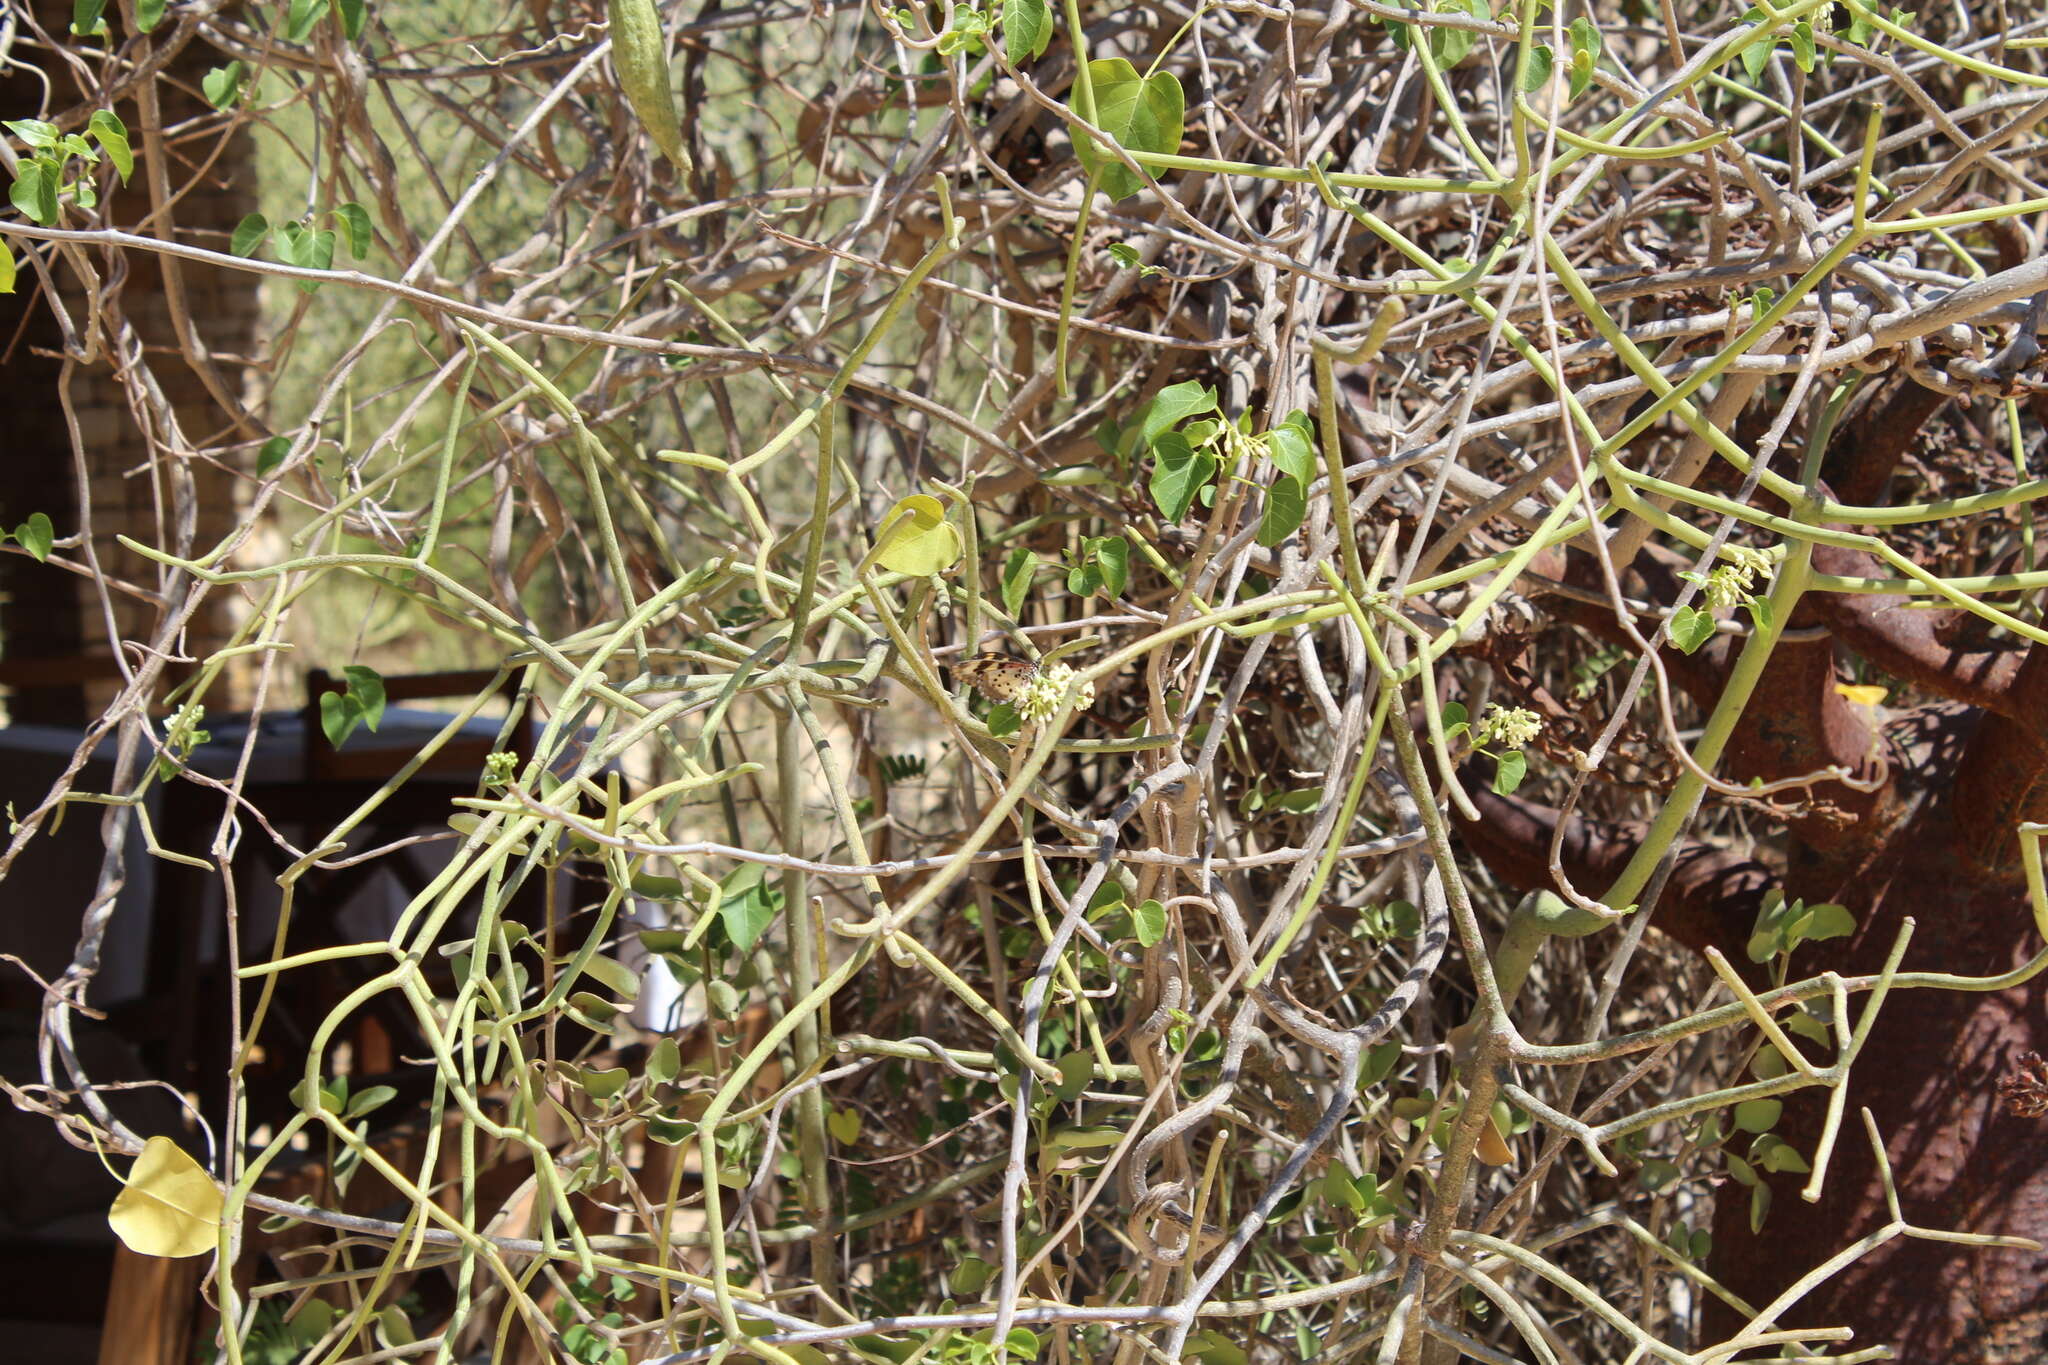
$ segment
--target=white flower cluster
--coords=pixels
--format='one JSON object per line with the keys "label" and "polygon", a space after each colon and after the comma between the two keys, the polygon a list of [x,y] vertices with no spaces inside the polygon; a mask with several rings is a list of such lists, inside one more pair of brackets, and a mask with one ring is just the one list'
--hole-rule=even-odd
{"label": "white flower cluster", "polygon": [[1703,583],[1703,593],[1710,609],[1719,610],[1739,605],[1755,595],[1759,579],[1767,585],[1771,575],[1769,559],[1763,552],[1744,546],[1727,546],[1724,551],[1731,561],[1715,569]]}
{"label": "white flower cluster", "polygon": [[[1052,663],[1041,668],[1019,695],[1015,704],[1019,716],[1026,722],[1041,723],[1056,714],[1066,688],[1077,674],[1072,667],[1063,663]],[[1078,692],[1077,709],[1085,710],[1095,702],[1094,684],[1086,684]]]}
{"label": "white flower cluster", "polygon": [[1511,749],[1521,750],[1541,732],[1542,718],[1535,712],[1526,708],[1506,708],[1491,702],[1477,728],[1475,738],[1480,745],[1498,744]]}

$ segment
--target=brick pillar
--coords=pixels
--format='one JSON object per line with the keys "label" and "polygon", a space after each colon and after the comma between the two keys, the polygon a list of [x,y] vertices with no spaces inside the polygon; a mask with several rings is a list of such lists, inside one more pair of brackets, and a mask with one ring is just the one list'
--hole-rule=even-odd
{"label": "brick pillar", "polygon": [[[153,444],[102,349],[98,363],[73,367],[69,393],[84,452],[84,482],[99,563],[107,576],[153,593],[160,586],[157,567],[117,546],[115,534],[169,546],[177,484],[188,479],[196,515],[192,545],[201,552],[227,534],[245,500],[235,472],[249,457],[225,450],[257,434],[237,429],[183,355],[171,317],[162,260],[149,252],[126,256],[126,276],[109,292],[142,341],[146,363],[191,449],[173,452]],[[20,244],[13,254],[23,266],[14,296],[0,296],[0,375],[9,395],[8,440],[0,461],[0,525],[10,529],[36,510],[50,516],[60,537],[75,534],[82,524],[79,467],[58,395],[62,335]],[[13,720],[75,725],[96,714],[114,694],[112,648],[99,595],[87,578],[17,555],[0,556],[0,677],[62,679],[79,671],[58,661],[97,655],[96,680],[16,688],[6,704]],[[17,75],[0,82],[0,118],[38,117],[80,133],[97,102],[42,39],[70,45],[71,0],[34,0],[28,8],[42,33],[24,28],[10,55],[43,70],[49,84]],[[240,398],[258,335],[258,277],[179,262],[190,313],[228,393]],[[224,251],[234,224],[255,207],[252,151],[242,144],[214,159],[202,182],[149,228],[150,235]],[[225,118],[177,88],[198,89],[205,70],[226,60],[195,38],[157,82],[165,126],[180,129],[164,166],[173,194],[190,182],[199,162],[212,152]],[[103,174],[99,218],[68,208],[61,226],[136,228],[151,211],[136,103],[129,97],[114,106],[134,137],[138,166],[126,187]],[[121,639],[146,642],[155,634],[160,604],[116,591],[113,615]],[[225,640],[230,624],[225,594],[208,603],[183,643],[184,653],[201,658]],[[71,319],[79,326],[90,316],[82,281],[58,258],[46,256]],[[120,272],[104,252],[89,248],[103,287]],[[108,6],[117,44],[125,38],[118,5]],[[153,37],[167,37],[175,21],[168,18]],[[79,550],[61,555],[82,563]]]}

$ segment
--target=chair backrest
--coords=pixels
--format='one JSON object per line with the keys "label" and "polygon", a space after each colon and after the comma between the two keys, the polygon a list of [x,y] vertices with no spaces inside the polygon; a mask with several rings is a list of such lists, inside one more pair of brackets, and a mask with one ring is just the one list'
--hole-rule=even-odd
{"label": "chair backrest", "polygon": [[[0,660],[0,687],[6,694],[8,712],[13,721],[84,726],[128,684],[114,655],[103,649],[73,653],[22,656],[12,653]],[[157,696],[188,679],[197,665],[187,659],[167,661],[157,682]]]}

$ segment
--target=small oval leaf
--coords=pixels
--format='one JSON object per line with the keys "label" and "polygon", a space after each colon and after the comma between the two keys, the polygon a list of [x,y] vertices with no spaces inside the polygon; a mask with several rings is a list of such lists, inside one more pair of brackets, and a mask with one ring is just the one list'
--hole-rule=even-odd
{"label": "small oval leaf", "polygon": [[623,999],[630,1001],[637,998],[641,985],[641,979],[638,973],[618,960],[601,955],[594,955],[584,964],[583,971]]}

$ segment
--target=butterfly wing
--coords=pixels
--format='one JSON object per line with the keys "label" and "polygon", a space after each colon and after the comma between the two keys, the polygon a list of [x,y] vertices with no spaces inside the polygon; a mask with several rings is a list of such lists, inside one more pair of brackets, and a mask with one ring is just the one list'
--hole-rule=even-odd
{"label": "butterfly wing", "polygon": [[1011,702],[1027,687],[1037,672],[1037,665],[1029,660],[1002,652],[983,652],[972,656],[953,666],[952,672],[958,682],[971,686],[993,701]]}

